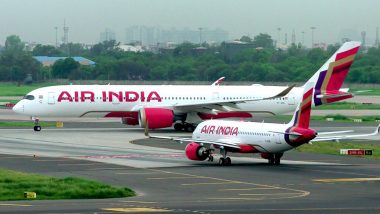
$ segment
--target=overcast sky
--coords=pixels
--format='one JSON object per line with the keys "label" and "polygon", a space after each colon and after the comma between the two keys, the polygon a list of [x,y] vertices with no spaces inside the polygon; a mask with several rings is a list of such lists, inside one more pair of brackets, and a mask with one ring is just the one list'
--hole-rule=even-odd
{"label": "overcast sky", "polygon": [[97,43],[99,39],[99,33],[107,28],[114,31],[118,40],[124,43],[126,27],[135,25],[158,26],[164,29],[175,27],[180,29],[186,27],[194,29],[201,27],[213,29],[220,28],[229,32],[230,39],[239,38],[243,35],[253,36],[261,32],[271,34],[275,40],[278,36],[277,28],[281,27],[282,40],[286,31],[290,42],[292,30],[296,32],[297,40],[301,41],[301,32],[305,31],[305,43],[311,43],[311,26],[315,26],[315,41],[332,43],[340,40],[343,34],[350,34],[357,37],[352,39],[360,39],[360,31],[366,31],[368,44],[375,39],[376,26],[380,26],[380,1],[376,0],[0,0],[0,44],[4,44],[5,38],[9,35],[15,34],[20,36],[23,41],[50,44],[55,44],[55,26],[59,26],[58,33],[60,39],[63,34],[63,22],[65,18],[69,29],[69,42]]}

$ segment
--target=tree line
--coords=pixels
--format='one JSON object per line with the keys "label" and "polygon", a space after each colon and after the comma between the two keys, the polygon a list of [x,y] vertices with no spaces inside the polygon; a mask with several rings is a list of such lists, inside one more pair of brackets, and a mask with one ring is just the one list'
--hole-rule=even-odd
{"label": "tree line", "polygon": [[[0,81],[13,81],[22,82],[27,74],[31,74],[35,81],[48,81],[52,79],[90,80],[164,80],[203,81],[213,81],[224,75],[229,81],[250,81],[254,82],[269,81],[303,82],[310,78],[323,63],[339,48],[340,44],[329,45],[326,50],[318,48],[308,49],[300,44],[293,44],[286,50],[276,49],[271,37],[266,34],[260,34],[252,38],[244,36],[239,40],[250,47],[232,54],[227,42],[214,47],[204,43],[200,49],[199,44],[183,43],[172,49],[162,49],[155,52],[126,52],[118,48],[119,44],[115,41],[105,41],[88,48],[80,44],[71,43],[57,47],[46,45],[38,45],[32,50],[28,50],[20,38],[16,35],[8,36],[3,49],[0,53]],[[361,50],[356,57],[346,81],[353,83],[380,83],[380,47]],[[96,62],[96,66],[89,66],[81,65],[70,57],[63,60],[57,60],[53,66],[45,67],[31,56],[82,56]]]}

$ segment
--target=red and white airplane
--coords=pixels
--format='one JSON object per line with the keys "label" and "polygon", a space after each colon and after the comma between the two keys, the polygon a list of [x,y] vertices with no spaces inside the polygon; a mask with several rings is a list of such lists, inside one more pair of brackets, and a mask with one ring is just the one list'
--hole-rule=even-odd
{"label": "red and white airplane", "polygon": [[375,132],[367,134],[348,135],[332,136],[333,134],[349,132],[351,131],[341,131],[320,133],[323,137],[317,136],[317,132],[309,127],[313,93],[313,85],[307,83],[301,101],[294,112],[292,120],[287,124],[282,124],[221,120],[211,120],[205,121],[199,124],[193,133],[191,138],[183,138],[159,136],[150,136],[147,129],[145,129],[145,135],[151,138],[166,139],[182,142],[189,142],[185,149],[185,153],[188,159],[198,161],[202,161],[208,159],[213,161],[212,150],[219,149],[222,157],[218,160],[220,165],[231,165],[231,158],[227,156],[227,152],[250,153],[261,153],[261,157],[268,160],[269,164],[279,164],[284,152],[307,143],[312,142],[334,140],[364,137],[378,134],[380,129],[380,124],[377,128]]}
{"label": "red and white airplane", "polygon": [[[31,91],[13,107],[13,111],[30,116],[35,119],[34,131],[40,131],[42,127],[38,124],[39,118],[48,117],[116,117],[121,118],[123,124],[146,126],[145,121],[149,120],[149,129],[171,127],[175,122],[174,129],[179,130],[193,131],[196,124],[208,119],[233,118],[252,118],[252,113],[259,114],[270,114],[275,115],[293,111],[302,96],[302,87],[265,86],[261,85],[239,86],[223,86],[218,84],[224,79],[222,78],[210,86],[194,85],[86,85],[66,85],[45,87]],[[343,44],[337,51],[307,82],[314,82],[315,94],[312,100],[314,105],[334,102],[352,97],[351,93],[341,89],[344,80],[360,46],[360,42],[351,41]]]}

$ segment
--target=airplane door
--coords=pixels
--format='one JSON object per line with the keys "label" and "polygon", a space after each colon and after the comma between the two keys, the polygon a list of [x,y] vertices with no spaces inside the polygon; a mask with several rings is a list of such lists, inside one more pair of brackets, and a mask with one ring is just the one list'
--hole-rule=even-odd
{"label": "airplane door", "polygon": [[288,99],[288,105],[295,105],[295,97],[293,96],[289,96]]}
{"label": "airplane door", "polygon": [[281,137],[284,135],[280,134],[274,134],[276,135],[275,138],[275,143],[277,144],[281,144]]}
{"label": "airplane door", "polygon": [[212,96],[213,100],[219,100],[219,92],[213,92]]}
{"label": "airplane door", "polygon": [[55,104],[55,92],[48,92],[48,104]]}

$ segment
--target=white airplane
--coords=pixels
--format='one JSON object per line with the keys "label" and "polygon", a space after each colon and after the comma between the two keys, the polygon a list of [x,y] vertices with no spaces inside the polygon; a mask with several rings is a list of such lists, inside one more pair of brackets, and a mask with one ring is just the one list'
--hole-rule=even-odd
{"label": "white airplane", "polygon": [[262,158],[267,159],[269,164],[279,164],[284,152],[307,143],[314,142],[364,137],[378,134],[380,129],[380,124],[377,128],[375,132],[367,134],[331,136],[333,134],[349,132],[349,131],[326,132],[321,134],[330,136],[317,137],[317,132],[309,127],[311,109],[313,93],[313,85],[307,83],[301,101],[294,112],[292,120],[287,124],[262,123],[254,122],[235,121],[223,120],[211,120],[205,121],[199,124],[193,133],[191,138],[185,138],[158,136],[150,136],[146,127],[145,131],[145,135],[151,138],[166,139],[182,142],[189,142],[185,149],[185,153],[188,159],[198,161],[213,160],[212,152],[216,149],[220,149],[221,158],[218,160],[220,165],[231,165],[231,158],[227,156],[227,152],[250,153],[260,153]]}
{"label": "white airplane", "polygon": [[[123,124],[146,126],[145,121],[149,119],[149,128],[154,129],[174,126],[175,130],[193,131],[196,124],[208,119],[233,118],[250,118],[254,114],[268,114],[275,115],[293,111],[300,100],[302,95],[302,87],[265,86],[261,85],[241,86],[226,86],[218,85],[224,78],[220,78],[214,85],[181,85],[175,86],[165,85],[66,85],[45,87],[31,91],[13,107],[13,111],[30,116],[35,120],[34,131],[40,131],[42,127],[38,124],[39,118],[48,117],[120,117]],[[352,94],[340,89],[361,43],[352,41],[343,44],[337,51],[307,82],[315,82],[315,95],[313,99],[313,105],[319,105],[333,102],[353,97]]]}

